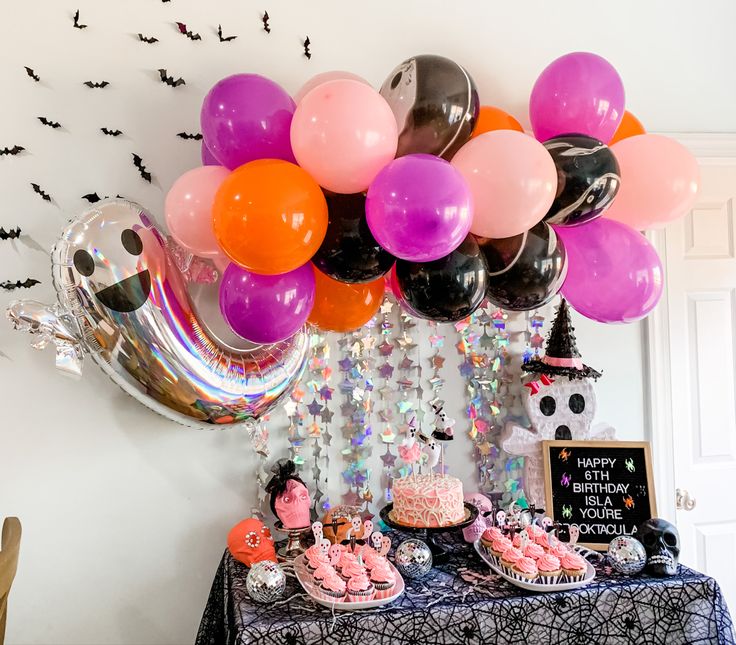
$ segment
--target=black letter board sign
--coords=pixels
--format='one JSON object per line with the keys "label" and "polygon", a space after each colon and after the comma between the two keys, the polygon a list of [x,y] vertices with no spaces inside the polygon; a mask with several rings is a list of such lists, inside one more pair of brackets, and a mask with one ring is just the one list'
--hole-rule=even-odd
{"label": "black letter board sign", "polygon": [[649,442],[586,441],[543,441],[543,450],[547,513],[555,521],[565,524],[575,524],[580,528],[579,543],[592,549],[605,550],[612,539],[619,535],[635,535],[638,525],[657,514],[652,472]]}

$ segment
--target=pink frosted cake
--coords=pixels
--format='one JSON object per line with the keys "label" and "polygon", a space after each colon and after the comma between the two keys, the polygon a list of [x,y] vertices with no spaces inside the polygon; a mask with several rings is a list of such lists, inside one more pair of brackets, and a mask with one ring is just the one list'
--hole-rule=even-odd
{"label": "pink frosted cake", "polygon": [[436,527],[452,525],[462,521],[465,517],[462,482],[458,479],[449,475],[428,474],[426,475],[411,475],[395,480],[393,487],[393,504],[392,519],[399,524],[416,527]]}

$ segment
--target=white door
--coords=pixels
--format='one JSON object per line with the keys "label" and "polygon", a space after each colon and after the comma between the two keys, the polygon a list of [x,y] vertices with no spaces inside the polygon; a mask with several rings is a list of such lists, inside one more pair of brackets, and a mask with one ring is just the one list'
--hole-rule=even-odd
{"label": "white door", "polygon": [[[669,226],[659,238],[667,285],[666,299],[659,313],[660,339],[655,338],[649,356],[655,373],[669,360],[667,399],[670,407],[671,432],[657,430],[655,409],[654,453],[664,459],[671,459],[671,474],[657,480],[673,487],[659,496],[665,500],[662,515],[666,517],[674,496],[674,488],[681,491],[680,507],[674,512],[682,543],[681,561],[717,579],[731,608],[736,609],[736,404],[734,372],[736,368],[736,275],[734,203],[736,199],[736,161],[736,157],[701,159],[702,184],[697,204],[685,218]],[[671,446],[656,445],[670,435]],[[657,355],[657,348],[666,351],[667,357]]]}

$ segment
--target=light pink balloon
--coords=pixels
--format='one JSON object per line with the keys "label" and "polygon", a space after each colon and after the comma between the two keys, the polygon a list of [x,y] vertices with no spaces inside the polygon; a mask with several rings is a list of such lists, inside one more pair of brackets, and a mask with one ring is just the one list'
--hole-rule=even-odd
{"label": "light pink balloon", "polygon": [[474,219],[470,229],[473,234],[490,238],[506,238],[525,232],[541,220],[548,211],[554,199],[557,187],[557,174],[554,162],[544,146],[533,138],[520,132],[508,130],[499,130],[485,133],[473,138],[460,149],[451,162],[461,173],[469,184],[475,203]]}
{"label": "light pink balloon", "polygon": [[621,175],[621,187],[609,209],[604,213],[604,217],[618,221],[638,230],[661,227],[686,214],[694,204],[698,192],[700,177],[697,161],[689,151],[677,141],[661,135],[643,134],[624,139],[614,144],[611,149],[619,163]]}
{"label": "light pink balloon", "polygon": [[219,255],[221,251],[214,234],[211,211],[215,195],[222,182],[231,172],[223,166],[203,166],[186,172],[175,181],[165,198],[165,217],[171,235],[179,245],[196,255],[207,257]]}
{"label": "light pink balloon", "polygon": [[339,70],[335,70],[318,74],[309,79],[298,91],[294,96],[295,103],[299,104],[303,97],[310,91],[323,83],[335,80],[346,80],[344,79],[354,80],[370,86],[368,81],[356,74],[350,72]]}
{"label": "light pink balloon", "polygon": [[381,169],[395,157],[398,141],[397,124],[389,105],[379,93],[368,85],[355,80],[343,79],[330,81],[319,85],[304,96],[295,111],[291,126],[291,142],[293,151],[299,165],[303,168],[322,186],[334,192],[348,194],[364,191]]}

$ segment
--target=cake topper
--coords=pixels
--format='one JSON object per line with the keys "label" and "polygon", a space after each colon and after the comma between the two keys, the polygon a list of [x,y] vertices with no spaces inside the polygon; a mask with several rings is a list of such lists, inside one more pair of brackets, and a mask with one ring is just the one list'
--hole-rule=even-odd
{"label": "cake topper", "polygon": [[273,476],[267,484],[265,489],[270,495],[270,507],[276,517],[280,520],[285,528],[299,528],[309,526],[310,522],[310,512],[311,500],[305,484],[296,473],[296,466],[293,461],[286,459],[280,459],[272,468]]}

